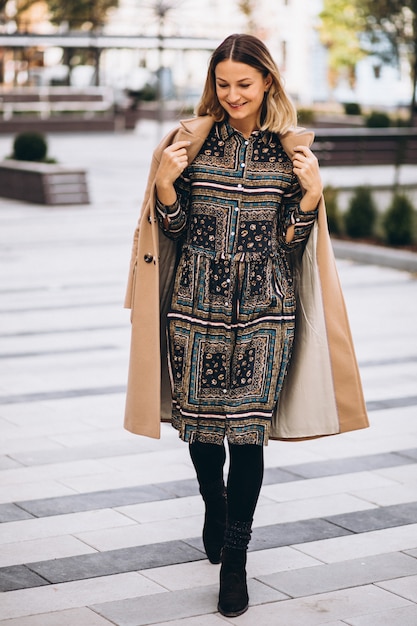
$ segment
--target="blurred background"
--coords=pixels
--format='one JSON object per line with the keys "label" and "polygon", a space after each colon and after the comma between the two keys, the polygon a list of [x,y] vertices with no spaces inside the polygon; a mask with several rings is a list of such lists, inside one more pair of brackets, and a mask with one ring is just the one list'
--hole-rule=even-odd
{"label": "blurred background", "polygon": [[[53,116],[55,123],[73,121],[75,116],[106,120],[108,130],[114,125],[128,128],[135,125],[139,110],[142,117],[176,117],[192,112],[202,88],[209,56],[215,47],[230,33],[247,32],[257,35],[269,46],[284,76],[287,89],[299,109],[300,121],[314,126],[361,125],[410,125],[414,121],[417,55],[416,2],[389,0],[194,0],[0,0],[0,115],[3,121],[22,124],[22,118],[47,119]],[[0,131],[11,132],[11,125],[0,126]]]}

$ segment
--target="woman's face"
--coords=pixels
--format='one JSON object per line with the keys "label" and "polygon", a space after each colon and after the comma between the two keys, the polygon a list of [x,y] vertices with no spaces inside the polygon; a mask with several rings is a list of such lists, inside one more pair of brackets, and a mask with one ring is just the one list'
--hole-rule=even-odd
{"label": "woman's face", "polygon": [[266,79],[258,70],[249,65],[228,59],[217,64],[215,71],[216,91],[219,102],[228,114],[231,125],[238,130],[246,134],[252,132],[257,126],[260,111],[265,93],[271,85],[272,80],[269,74]]}

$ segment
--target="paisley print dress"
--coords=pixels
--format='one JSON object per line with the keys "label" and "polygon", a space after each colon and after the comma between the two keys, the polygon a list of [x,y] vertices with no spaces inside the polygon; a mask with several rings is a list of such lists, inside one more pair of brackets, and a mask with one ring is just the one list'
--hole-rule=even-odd
{"label": "paisley print dress", "polygon": [[[305,244],[316,217],[316,212],[303,213],[300,208],[302,191],[278,136],[267,131],[256,131],[247,139],[225,122],[214,125],[198,155],[176,182],[177,202],[169,207],[157,202],[157,213],[165,235],[180,241],[180,251],[167,327],[168,354],[172,394],[172,424],[186,442],[198,441],[221,444],[225,437],[233,444],[267,445],[272,414],[276,406],[291,354],[295,325],[295,302],[291,255]],[[287,227],[295,226],[295,235],[290,244],[285,239]]]}

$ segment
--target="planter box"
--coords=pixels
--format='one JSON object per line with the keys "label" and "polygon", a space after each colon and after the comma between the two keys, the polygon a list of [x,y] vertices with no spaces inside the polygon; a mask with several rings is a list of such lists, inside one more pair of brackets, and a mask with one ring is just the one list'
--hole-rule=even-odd
{"label": "planter box", "polygon": [[89,204],[89,198],[85,171],[67,168],[54,164],[12,160],[8,160],[0,163],[0,196],[40,204],[52,205]]}

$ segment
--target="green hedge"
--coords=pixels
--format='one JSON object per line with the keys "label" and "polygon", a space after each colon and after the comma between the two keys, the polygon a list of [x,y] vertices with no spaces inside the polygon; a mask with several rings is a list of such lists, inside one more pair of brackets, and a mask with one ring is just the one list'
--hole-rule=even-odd
{"label": "green hedge", "polygon": [[404,193],[396,193],[393,198],[391,203],[383,217],[382,225],[387,243],[394,245],[408,245],[413,243],[415,239],[416,212],[409,198]]}
{"label": "green hedge", "polygon": [[365,238],[372,237],[374,234],[377,216],[377,211],[370,188],[365,186],[361,186],[356,188],[349,202],[348,208],[344,216],[344,220],[346,232],[351,238]]}

